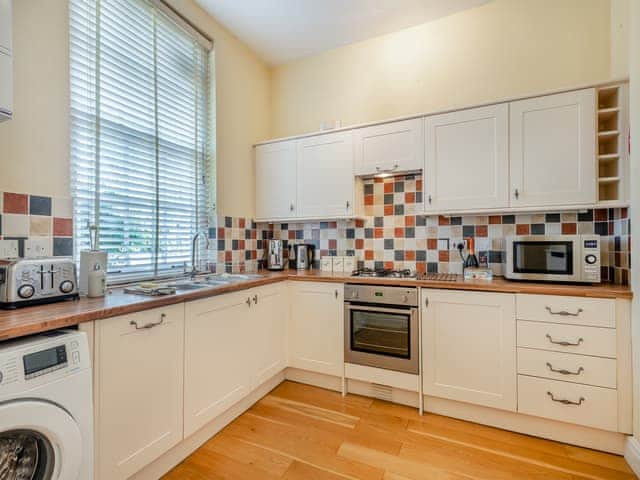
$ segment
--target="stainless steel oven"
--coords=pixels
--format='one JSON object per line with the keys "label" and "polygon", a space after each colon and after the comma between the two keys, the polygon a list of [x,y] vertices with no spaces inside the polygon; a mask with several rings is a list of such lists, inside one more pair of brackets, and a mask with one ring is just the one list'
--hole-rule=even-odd
{"label": "stainless steel oven", "polygon": [[344,352],[345,362],[414,374],[419,374],[418,290],[413,287],[404,287],[346,284],[345,289],[345,339]]}

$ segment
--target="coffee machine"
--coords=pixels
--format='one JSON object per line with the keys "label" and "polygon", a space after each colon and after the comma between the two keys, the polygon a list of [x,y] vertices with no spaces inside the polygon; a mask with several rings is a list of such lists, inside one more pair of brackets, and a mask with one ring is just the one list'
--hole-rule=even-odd
{"label": "coffee machine", "polygon": [[268,270],[283,270],[285,267],[284,248],[282,240],[272,240],[267,240],[266,259],[266,265]]}

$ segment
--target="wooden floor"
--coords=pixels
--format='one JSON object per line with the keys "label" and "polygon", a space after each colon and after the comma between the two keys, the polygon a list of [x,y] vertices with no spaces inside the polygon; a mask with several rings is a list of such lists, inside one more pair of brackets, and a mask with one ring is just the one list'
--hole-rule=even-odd
{"label": "wooden floor", "polygon": [[541,479],[636,479],[622,457],[553,442],[431,414],[420,417],[414,409],[351,394],[343,399],[339,393],[286,381],[275,389],[165,476],[164,480],[237,479],[335,480],[348,479],[376,480]]}

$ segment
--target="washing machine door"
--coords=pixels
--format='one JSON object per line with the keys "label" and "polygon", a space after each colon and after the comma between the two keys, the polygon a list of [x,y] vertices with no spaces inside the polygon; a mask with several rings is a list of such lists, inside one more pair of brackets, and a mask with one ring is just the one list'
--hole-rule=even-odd
{"label": "washing machine door", "polygon": [[78,480],[83,452],[81,433],[74,419],[62,408],[46,401],[30,400],[17,400],[0,404],[0,480]]}

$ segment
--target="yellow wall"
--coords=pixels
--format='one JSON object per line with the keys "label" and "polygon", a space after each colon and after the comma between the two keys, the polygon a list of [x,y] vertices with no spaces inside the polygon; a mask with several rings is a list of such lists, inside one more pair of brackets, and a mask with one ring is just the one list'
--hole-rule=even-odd
{"label": "yellow wall", "polygon": [[[62,197],[69,197],[69,87],[68,0],[14,0],[13,24],[14,56],[14,104],[15,114],[13,120],[0,124],[0,191],[22,192]],[[253,164],[252,143],[269,135],[270,90],[270,74],[267,66],[243,44],[225,30],[191,0],[170,0],[173,6],[214,39],[217,76],[217,136],[218,210],[221,214],[235,216],[252,216],[254,211]]]}
{"label": "yellow wall", "polygon": [[342,47],[275,68],[272,73],[272,135],[278,137],[318,130],[321,122],[341,120],[343,126],[410,114],[495,100],[502,98],[609,79],[610,72],[610,2],[606,0],[495,0],[485,5],[395,33]]}

